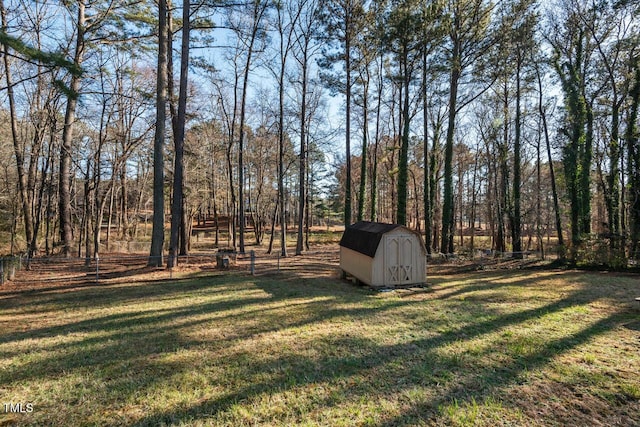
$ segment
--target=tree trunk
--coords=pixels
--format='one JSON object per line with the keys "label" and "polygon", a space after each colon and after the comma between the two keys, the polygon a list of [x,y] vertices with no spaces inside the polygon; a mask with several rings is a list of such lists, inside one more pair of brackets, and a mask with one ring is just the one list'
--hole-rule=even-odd
{"label": "tree trunk", "polygon": [[184,0],[183,5],[183,21],[181,55],[181,63],[179,88],[178,109],[176,124],[174,128],[174,145],[175,149],[173,191],[173,196],[171,210],[171,225],[169,255],[168,260],[167,267],[171,268],[176,266],[178,262],[179,238],[184,213],[183,204],[184,166],[184,145],[186,114],[187,89],[188,79],[189,53],[190,31],[190,0]]}
{"label": "tree trunk", "polygon": [[408,60],[408,53],[405,46],[403,53],[400,67],[404,85],[402,105],[402,119],[401,144],[399,156],[398,172],[398,191],[397,214],[397,222],[402,225],[407,225],[407,195],[408,173],[408,159],[409,141],[410,119],[409,104],[410,94],[409,90],[410,76]]}
{"label": "tree trunk", "polygon": [[640,148],[638,142],[637,120],[640,101],[640,58],[636,57],[632,65],[632,69],[634,73],[634,80],[633,85],[630,91],[631,103],[627,120],[625,139],[626,140],[628,156],[627,165],[629,177],[629,197],[630,201],[629,218],[630,239],[631,243],[630,252],[629,256],[634,259],[640,258]]}
{"label": "tree trunk", "polygon": [[450,87],[448,107],[448,123],[446,139],[444,165],[444,197],[442,215],[441,253],[450,254],[454,253],[453,243],[454,221],[453,213],[454,209],[453,180],[453,148],[456,114],[458,85],[461,71],[459,67],[460,55],[458,43],[454,43],[450,81]]}
{"label": "tree trunk", "polygon": [[278,199],[280,214],[280,235],[281,257],[287,257],[286,239],[287,233],[287,228],[285,202],[285,188],[284,184],[285,166],[284,152],[285,154],[284,129],[284,85],[285,61],[282,57],[281,67],[282,65],[279,83],[279,109],[278,150]]}
{"label": "tree trunk", "polygon": [[[46,205],[44,202],[45,198],[44,194],[47,189],[47,178],[52,160],[52,150],[48,150],[48,152],[44,164],[41,168],[41,177],[35,209],[36,214],[35,217],[34,231],[31,244],[29,245],[30,251],[28,254],[28,258],[32,258],[36,252],[37,246],[37,237],[43,214],[43,210],[46,210]],[[50,138],[50,144],[53,144],[53,140],[55,133],[51,131]],[[51,197],[50,191],[50,187],[46,197]],[[47,224],[49,223],[48,217],[46,220]],[[35,174],[34,176],[34,184],[35,182]]]}
{"label": "tree trunk", "polygon": [[123,240],[130,241],[129,207],[128,200],[128,183],[126,171],[126,161],[125,157],[124,148],[122,153],[123,159],[122,158],[123,164],[121,170],[120,183],[121,181],[120,208],[121,206],[119,214],[120,218],[120,222],[122,226],[122,236]]}
{"label": "tree trunk", "polygon": [[367,166],[368,158],[367,154],[368,150],[368,96],[369,78],[368,67],[366,71],[367,76],[363,83],[363,134],[361,156],[361,164],[359,189],[358,206],[357,221],[364,221],[364,214],[366,198],[367,174]]}
{"label": "tree trunk", "polygon": [[431,254],[432,248],[431,234],[432,232],[432,211],[430,202],[431,200],[431,175],[429,154],[428,141],[428,131],[429,127],[428,112],[429,112],[427,83],[428,77],[427,63],[428,53],[426,48],[424,48],[422,58],[422,68],[423,124],[423,159],[424,187],[423,194],[424,214],[425,246],[428,254]]}
{"label": "tree trunk", "polygon": [[307,96],[308,74],[308,44],[305,38],[305,44],[303,47],[301,67],[302,67],[301,96],[300,129],[299,177],[299,190],[298,199],[299,203],[298,222],[297,241],[295,255],[301,255],[303,250],[303,232],[305,212],[308,212],[307,203],[307,193],[306,182],[307,175],[306,152],[306,129],[307,117],[306,108]]}
{"label": "tree trunk", "polygon": [[614,256],[618,255],[618,251],[623,249],[621,245],[620,197],[620,159],[621,155],[619,141],[619,111],[620,105],[617,98],[617,94],[614,90],[613,95],[611,117],[611,138],[609,144],[609,161],[610,169],[607,178],[608,191],[605,194],[605,198],[607,207],[610,236],[610,248]]}
{"label": "tree trunk", "polygon": [[521,96],[521,68],[522,62],[521,53],[517,51],[516,66],[516,95],[516,105],[514,129],[514,171],[512,193],[513,191],[513,209],[512,236],[513,258],[519,259],[523,259],[522,246],[521,204]]}
{"label": "tree trunk", "polygon": [[383,62],[381,57],[379,60],[380,66],[378,70],[378,78],[379,76],[377,91],[376,123],[375,129],[375,137],[373,153],[371,179],[371,212],[370,217],[373,222],[377,221],[378,217],[378,160],[378,156],[380,137],[382,95],[384,86],[383,77],[384,62]]}
{"label": "tree trunk", "polygon": [[273,216],[272,218],[270,234],[269,245],[268,244],[267,254],[271,254],[273,249],[273,244],[275,237],[275,227],[277,220],[279,208],[279,203],[275,203],[274,206]]}
{"label": "tree trunk", "polygon": [[[593,146],[594,134],[594,116],[592,104],[585,101],[586,111],[586,130],[585,141],[582,155],[580,165],[579,193],[581,197],[581,214],[580,218],[581,234],[587,235],[591,233],[591,170]],[[583,97],[586,101],[586,97],[583,93]]]}
{"label": "tree trunk", "polygon": [[[235,218],[237,199],[235,189],[233,171],[233,154],[234,132],[231,128],[229,137],[228,145],[226,148],[226,155],[228,178],[229,199],[227,205],[227,214],[229,217],[229,233],[232,238],[232,247],[236,249],[236,223]],[[232,129],[235,126],[235,117],[231,124]]]}
{"label": "tree trunk", "polygon": [[540,252],[540,258],[545,259],[544,245],[542,231],[542,191],[541,162],[541,136],[538,130],[536,144],[536,227],[537,247]]}
{"label": "tree trunk", "polygon": [[[88,160],[86,166],[84,181],[84,194],[83,213],[80,232],[81,240],[84,240],[85,252],[85,260],[84,262],[85,266],[89,266],[91,262],[91,258],[90,231],[89,233],[90,225],[90,217],[95,217],[95,213],[91,211],[91,199],[92,201],[91,193],[92,189],[90,183],[91,165],[91,161]],[[80,245],[79,244],[78,257],[81,257]]]}
{"label": "tree trunk", "polygon": [[[311,212],[312,187],[311,178],[311,174],[310,167],[306,167],[306,186],[307,190],[305,198],[305,247],[307,251],[310,250],[310,228],[312,225],[313,218]],[[307,147],[309,147],[309,140],[307,134]]]}
{"label": "tree trunk", "polygon": [[351,21],[347,18],[344,23],[345,25],[345,48],[346,94],[345,140],[346,167],[345,190],[344,223],[345,227],[351,225],[352,219],[352,185],[351,180],[352,176],[351,163],[351,111],[351,49],[351,39],[349,35],[351,31]]}
{"label": "tree trunk", "polygon": [[192,226],[193,218],[193,213],[187,210],[186,199],[183,197],[182,211],[181,220],[180,232],[179,245],[179,256],[188,256],[190,249],[190,238]]}
{"label": "tree trunk", "polygon": [[156,96],[156,122],[154,140],[153,169],[154,173],[153,186],[153,214],[152,237],[150,252],[148,263],[149,266],[159,267],[163,265],[164,225],[164,151],[167,94],[167,58],[168,54],[167,0],[159,0],[158,13],[159,20],[157,81]]}
{"label": "tree trunk", "polygon": [[538,108],[542,123],[544,133],[547,155],[547,160],[549,165],[555,218],[555,224],[558,237],[558,253],[561,258],[564,258],[564,244],[558,194],[556,184],[555,169],[553,165],[553,161],[551,151],[551,145],[545,107],[543,103],[543,91],[541,74],[538,66],[536,66],[536,73],[538,85]]}
{"label": "tree trunk", "polygon": [[[437,204],[436,201],[439,197],[439,186],[436,175],[437,163],[437,155],[440,150],[440,138],[442,122],[440,117],[432,122],[433,136],[433,142],[429,160],[429,196],[428,207],[431,219],[434,223],[432,227],[432,236],[430,242],[431,250],[437,249],[433,246],[438,244],[439,237],[438,233],[439,229],[436,223],[439,212],[436,211]],[[426,251],[430,250],[428,247]]]}
{"label": "tree trunk", "polygon": [[[59,214],[62,249],[62,255],[69,258],[71,254],[73,237],[71,207],[71,195],[72,173],[71,169],[73,146],[73,131],[77,102],[80,88],[81,78],[78,74],[72,74],[69,88],[63,129],[60,159],[59,182]],[[84,57],[86,20],[85,15],[85,0],[81,0],[77,2],[76,43],[73,62],[76,67],[80,69]]]}
{"label": "tree trunk", "polygon": [[[30,246],[34,241],[33,218],[31,214],[30,204],[27,189],[27,177],[24,168],[24,161],[23,152],[18,139],[16,112],[14,97],[12,76],[9,59],[10,58],[9,47],[7,43],[3,43],[3,57],[5,69],[5,76],[7,87],[7,95],[9,104],[10,126],[18,177],[18,188],[20,199],[21,209],[24,222],[25,234],[25,238],[28,245],[27,252],[31,255],[35,248]],[[1,23],[3,32],[7,33],[6,11],[4,5],[4,1],[0,1],[0,9]]]}
{"label": "tree trunk", "polygon": [[472,256],[475,249],[475,226],[477,207],[477,180],[478,170],[479,156],[477,155],[475,156],[474,165],[472,182],[471,189],[472,196],[471,205],[471,215],[470,238],[470,249]]}

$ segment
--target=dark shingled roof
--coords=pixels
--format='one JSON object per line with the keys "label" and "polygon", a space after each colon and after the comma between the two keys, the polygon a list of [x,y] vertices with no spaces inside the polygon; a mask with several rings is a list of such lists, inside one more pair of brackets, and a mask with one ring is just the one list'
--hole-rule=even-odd
{"label": "dark shingled roof", "polygon": [[389,224],[365,221],[361,221],[347,227],[340,241],[340,246],[350,249],[368,256],[374,258],[378,247],[383,235],[388,232],[402,226],[398,224]]}

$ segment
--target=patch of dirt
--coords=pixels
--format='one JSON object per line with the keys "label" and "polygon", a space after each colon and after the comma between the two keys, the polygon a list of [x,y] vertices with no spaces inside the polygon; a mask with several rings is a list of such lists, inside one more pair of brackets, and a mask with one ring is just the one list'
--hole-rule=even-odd
{"label": "patch of dirt", "polygon": [[[286,258],[282,257],[279,250],[269,254],[264,249],[255,250],[255,264],[254,272],[256,275],[285,273],[294,273],[300,278],[328,277],[335,278],[339,277],[339,252],[335,245],[327,244],[329,245],[315,245],[308,251],[304,251],[302,255],[294,255],[294,250],[289,250]],[[238,258],[238,265],[243,267],[250,272],[251,264],[251,258],[249,253]]]}
{"label": "patch of dirt", "polygon": [[459,274],[477,271],[514,270],[522,269],[554,268],[552,262],[534,258],[524,259],[500,258],[478,258],[474,259],[453,259],[445,260],[433,259],[428,262],[428,267],[430,272],[437,272],[437,274]]}
{"label": "patch of dirt", "polygon": [[292,247],[286,257],[281,257],[278,250],[268,254],[264,248],[248,248],[246,254],[230,254],[230,266],[226,269],[217,268],[216,251],[194,254],[187,257],[181,257],[177,266],[170,270],[165,267],[151,267],[147,265],[148,256],[144,254],[110,253],[102,255],[98,262],[91,260],[87,263],[84,258],[36,258],[16,272],[14,279],[0,285],[0,295],[20,292],[68,289],[99,284],[118,284],[171,279],[173,277],[200,274],[212,274],[230,272],[251,274],[251,250],[254,250],[254,275],[288,274],[301,278],[313,278],[320,277],[339,278],[339,252],[335,244],[314,245],[300,256],[295,256]]}
{"label": "patch of dirt", "polygon": [[208,256],[196,255],[183,260],[178,266],[170,271],[165,267],[151,267],[147,265],[148,257],[142,254],[137,255],[118,253],[110,253],[102,256],[98,261],[92,260],[87,263],[85,259],[75,258],[36,258],[16,272],[13,280],[6,281],[0,288],[0,295],[19,292],[71,289],[79,287],[102,284],[114,284],[161,280],[167,279],[174,275],[201,271],[215,264],[215,258]]}
{"label": "patch of dirt", "polygon": [[600,397],[581,391],[579,387],[555,382],[544,382],[517,388],[513,393],[514,404],[523,409],[527,416],[534,420],[553,420],[560,425],[588,425],[593,426],[630,425],[637,425],[640,421],[640,402],[632,400],[618,403],[622,408]]}
{"label": "patch of dirt", "polygon": [[[258,276],[280,274],[302,279],[323,277],[337,279],[342,275],[339,266],[339,247],[337,243],[314,244],[311,249],[296,257],[294,247],[288,247],[287,257],[281,256],[279,247],[270,253],[263,247],[247,246],[245,254],[231,253],[228,269],[218,269],[216,260],[217,250],[196,253],[180,258],[178,266],[170,270],[165,267],[147,267],[148,254],[114,253],[102,254],[98,262],[91,260],[87,263],[84,258],[75,258],[67,259],[58,257],[33,259],[28,268],[25,267],[16,272],[14,280],[6,281],[0,288],[0,294],[19,291],[40,290],[49,288],[82,286],[100,284],[112,284],[162,280],[170,279],[174,276],[231,272],[251,274],[253,265],[253,274]],[[515,270],[520,269],[556,269],[552,261],[544,261],[534,258],[522,259],[481,257],[474,259],[432,259],[428,261],[427,275],[450,275],[470,273],[476,271]],[[252,262],[252,251],[255,257]]]}

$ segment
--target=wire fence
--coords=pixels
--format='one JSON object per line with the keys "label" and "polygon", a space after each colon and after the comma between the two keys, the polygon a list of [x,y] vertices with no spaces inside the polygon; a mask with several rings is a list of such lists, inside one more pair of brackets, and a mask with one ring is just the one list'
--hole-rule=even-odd
{"label": "wire fence", "polygon": [[13,280],[17,271],[20,271],[23,267],[23,259],[22,255],[17,255],[19,256],[5,257],[0,258],[0,285],[2,285],[7,281]]}
{"label": "wire fence", "polygon": [[[0,257],[0,286],[17,278],[16,274],[22,270],[28,270],[32,280],[57,280],[76,281],[93,279],[97,282],[103,279],[129,275],[136,271],[153,269],[155,264],[159,264],[156,270],[164,270],[172,278],[173,268],[167,268],[168,255],[164,253],[158,263],[153,263],[152,257],[147,254],[108,254],[96,257],[36,257],[30,258],[25,255],[19,255],[7,257]],[[257,264],[264,270],[275,270],[280,271],[280,256],[263,254],[259,256],[252,250],[242,254],[230,249],[219,249],[208,252],[199,252],[178,256],[176,266],[180,268],[191,266],[202,266],[206,268],[222,270],[238,269],[245,270],[252,275],[256,274]]]}
{"label": "wire fence", "polygon": [[427,255],[428,260],[432,261],[445,260],[443,261],[452,260],[461,260],[506,259],[512,258],[527,259],[535,258],[542,259],[544,255],[539,251],[522,251],[518,252],[508,251],[499,251],[487,249],[478,249],[471,251],[464,251],[446,254],[442,253],[432,253]]}
{"label": "wire fence", "polygon": [[[29,258],[25,254],[0,258],[0,286],[15,279],[17,273],[25,269],[30,270],[30,278],[48,277],[52,280],[84,281],[91,280],[97,282],[101,280],[126,275],[152,267],[151,256],[143,253],[110,253],[97,257],[37,257]],[[201,251],[178,257],[177,266],[182,267],[192,265],[198,265],[222,271],[231,269],[247,271],[250,275],[277,273],[295,268],[296,263],[282,258],[279,253],[269,254],[252,250],[240,253],[230,248],[221,248],[208,251]],[[533,259],[542,259],[542,253],[534,251],[524,251],[519,253],[488,250],[476,250],[472,252],[448,254],[435,253],[427,255],[427,263],[452,262],[470,260],[483,262],[493,259],[508,259],[512,258]],[[157,270],[164,270],[172,278],[172,269],[165,266],[169,255],[163,254]],[[326,260],[327,268],[336,268],[339,263],[338,259]]]}
{"label": "wire fence", "polygon": [[[97,282],[102,277],[108,277],[128,271],[150,267],[152,259],[149,255],[141,254],[109,254],[104,256],[92,257],[36,257],[30,258],[25,255],[19,255],[7,257],[0,257],[0,286],[16,279],[16,274],[22,270],[29,270],[31,277],[38,278],[48,277],[52,279],[59,279],[66,278],[70,280],[79,277],[94,277]],[[198,264],[215,265],[217,253],[195,253],[178,257],[177,265],[181,266]],[[158,269],[166,269],[170,275],[172,271],[163,265],[167,259],[167,255],[163,255],[159,263],[163,266]]]}

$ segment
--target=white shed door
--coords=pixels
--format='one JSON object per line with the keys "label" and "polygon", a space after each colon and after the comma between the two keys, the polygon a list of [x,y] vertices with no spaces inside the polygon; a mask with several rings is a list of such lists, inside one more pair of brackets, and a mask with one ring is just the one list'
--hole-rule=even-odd
{"label": "white shed door", "polygon": [[393,285],[404,284],[408,284],[412,283],[414,274],[413,269],[413,253],[421,249],[415,246],[415,240],[413,236],[405,235],[385,235],[384,240],[385,258],[384,262],[385,266],[385,284]]}

